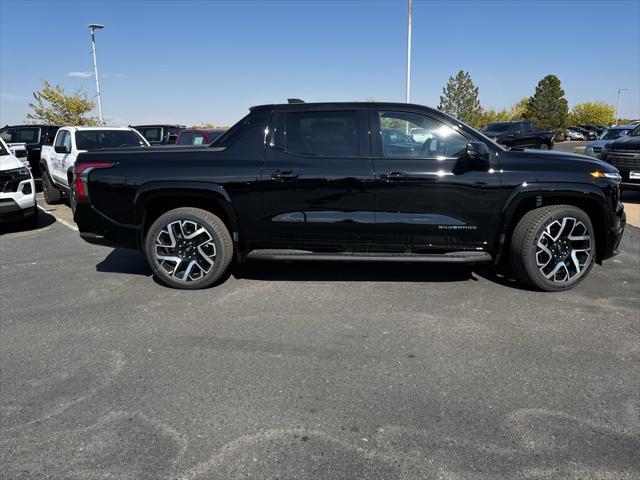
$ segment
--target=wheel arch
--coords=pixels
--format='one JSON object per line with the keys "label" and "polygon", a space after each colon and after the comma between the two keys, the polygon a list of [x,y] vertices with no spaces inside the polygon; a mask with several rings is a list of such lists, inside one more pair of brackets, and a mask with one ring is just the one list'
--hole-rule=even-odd
{"label": "wheel arch", "polygon": [[140,241],[143,246],[146,233],[151,224],[162,214],[173,209],[183,207],[194,207],[209,211],[219,217],[225,224],[229,230],[235,243],[237,243],[239,235],[239,226],[234,208],[230,197],[224,188],[220,185],[203,182],[189,182],[159,181],[143,185],[136,193],[134,200],[134,212],[136,224],[141,225]]}
{"label": "wheel arch", "polygon": [[537,208],[555,205],[570,205],[582,209],[589,217],[593,226],[596,245],[596,262],[601,265],[606,248],[606,239],[609,220],[607,214],[607,200],[603,191],[598,186],[587,184],[529,184],[520,186],[512,192],[502,209],[497,241],[496,263],[505,254],[509,247],[512,233],[519,220],[528,212]]}

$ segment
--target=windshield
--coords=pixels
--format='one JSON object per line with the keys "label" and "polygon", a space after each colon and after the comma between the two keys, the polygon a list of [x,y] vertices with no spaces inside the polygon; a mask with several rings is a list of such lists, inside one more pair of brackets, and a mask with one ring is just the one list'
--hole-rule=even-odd
{"label": "windshield", "polygon": [[130,147],[146,146],[146,144],[140,136],[135,132],[131,130],[82,130],[75,133],[77,149],[82,150],[93,150],[107,148]]}
{"label": "windshield", "polygon": [[613,129],[608,129],[604,132],[600,138],[603,139],[611,140],[616,139],[622,137],[626,135],[630,132],[631,129],[615,129],[611,128]]}
{"label": "windshield", "polygon": [[0,156],[9,155],[9,153],[5,145],[4,141],[0,140]]}
{"label": "windshield", "polygon": [[640,136],[640,125],[639,125],[634,128],[634,129],[630,134],[630,136]]}
{"label": "windshield", "polygon": [[500,132],[504,132],[509,131],[511,124],[509,123],[493,123],[488,125],[482,130],[485,132],[493,132],[495,133]]}

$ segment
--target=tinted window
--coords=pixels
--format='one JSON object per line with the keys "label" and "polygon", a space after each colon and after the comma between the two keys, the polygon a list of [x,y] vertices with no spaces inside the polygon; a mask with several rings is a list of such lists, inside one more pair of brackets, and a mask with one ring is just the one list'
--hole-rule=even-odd
{"label": "tinted window", "polygon": [[357,112],[292,112],[286,114],[286,149],[291,152],[310,155],[333,156],[357,156],[359,152],[358,147],[357,124]]}
{"label": "tinted window", "polygon": [[70,132],[65,130],[62,131],[61,130],[57,136],[56,135],[55,145],[60,147],[63,146],[67,148],[69,151],[71,148],[71,139]]}
{"label": "tinted window", "polygon": [[414,157],[419,158],[458,157],[466,151],[467,139],[453,128],[433,118],[417,114],[401,112],[384,112],[379,112],[380,125],[381,129],[380,134],[383,156],[388,157]]}
{"label": "tinted window", "polygon": [[530,123],[526,123],[526,122],[521,124],[522,133],[532,133],[533,131],[532,124]]}
{"label": "tinted window", "polygon": [[4,130],[0,132],[0,137],[6,142],[11,142],[11,139],[12,135],[10,130]]}
{"label": "tinted window", "polygon": [[163,138],[163,129],[159,127],[153,127],[149,128],[138,128],[137,130],[150,142],[161,142]]}
{"label": "tinted window", "polygon": [[31,127],[29,128],[21,128],[17,129],[17,138],[16,142],[33,143],[38,143],[40,135],[40,128]]}
{"label": "tinted window", "polygon": [[492,132],[496,133],[503,132],[507,132],[510,128],[511,124],[509,123],[494,123],[487,125],[488,126],[483,129],[483,131],[488,132]]}
{"label": "tinted window", "polygon": [[183,132],[179,135],[178,139],[177,144],[182,145],[188,145],[192,144],[193,134],[194,136],[193,132]]}
{"label": "tinted window", "polygon": [[129,130],[85,130],[76,132],[75,137],[78,150],[92,150],[106,148],[131,147],[146,146],[140,136],[133,131]]}

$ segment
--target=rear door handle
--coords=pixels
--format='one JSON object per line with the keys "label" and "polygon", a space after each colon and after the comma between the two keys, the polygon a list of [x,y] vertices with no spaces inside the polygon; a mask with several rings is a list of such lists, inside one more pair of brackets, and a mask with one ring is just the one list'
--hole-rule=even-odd
{"label": "rear door handle", "polygon": [[380,177],[381,179],[389,181],[394,181],[401,180],[407,178],[407,174],[400,172],[386,172],[388,173],[381,174]]}
{"label": "rear door handle", "polygon": [[273,180],[279,181],[283,181],[290,180],[298,178],[298,174],[294,171],[290,170],[286,171],[281,171],[277,170],[279,171],[273,172],[271,176]]}

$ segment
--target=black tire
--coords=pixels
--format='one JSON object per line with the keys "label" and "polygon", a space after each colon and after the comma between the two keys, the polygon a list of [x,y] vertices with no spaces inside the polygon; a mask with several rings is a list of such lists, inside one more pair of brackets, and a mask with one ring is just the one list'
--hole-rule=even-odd
{"label": "black tire", "polygon": [[543,143],[538,146],[539,151],[540,150],[548,150],[550,149],[548,145],[544,143]]}
{"label": "black tire", "polygon": [[62,192],[55,187],[47,171],[43,169],[42,176],[42,187],[44,196],[46,203],[52,205],[61,203],[62,196]]}
{"label": "black tire", "polygon": [[[230,233],[223,221],[211,212],[196,208],[186,207],[172,210],[162,215],[153,222],[146,235],[145,248],[147,259],[157,279],[168,286],[180,289],[199,289],[211,286],[225,274],[233,258],[233,243]],[[200,230],[205,230],[192,238]],[[178,260],[170,260],[166,257],[174,258]]]}
{"label": "black tire", "polygon": [[[532,210],[522,217],[513,231],[511,246],[511,262],[514,273],[525,283],[539,290],[550,292],[568,290],[576,286],[586,277],[593,266],[596,254],[596,245],[593,227],[589,217],[582,209],[568,205],[556,205]],[[575,240],[578,238],[585,238],[585,240]],[[554,240],[557,231],[558,238]]]}

